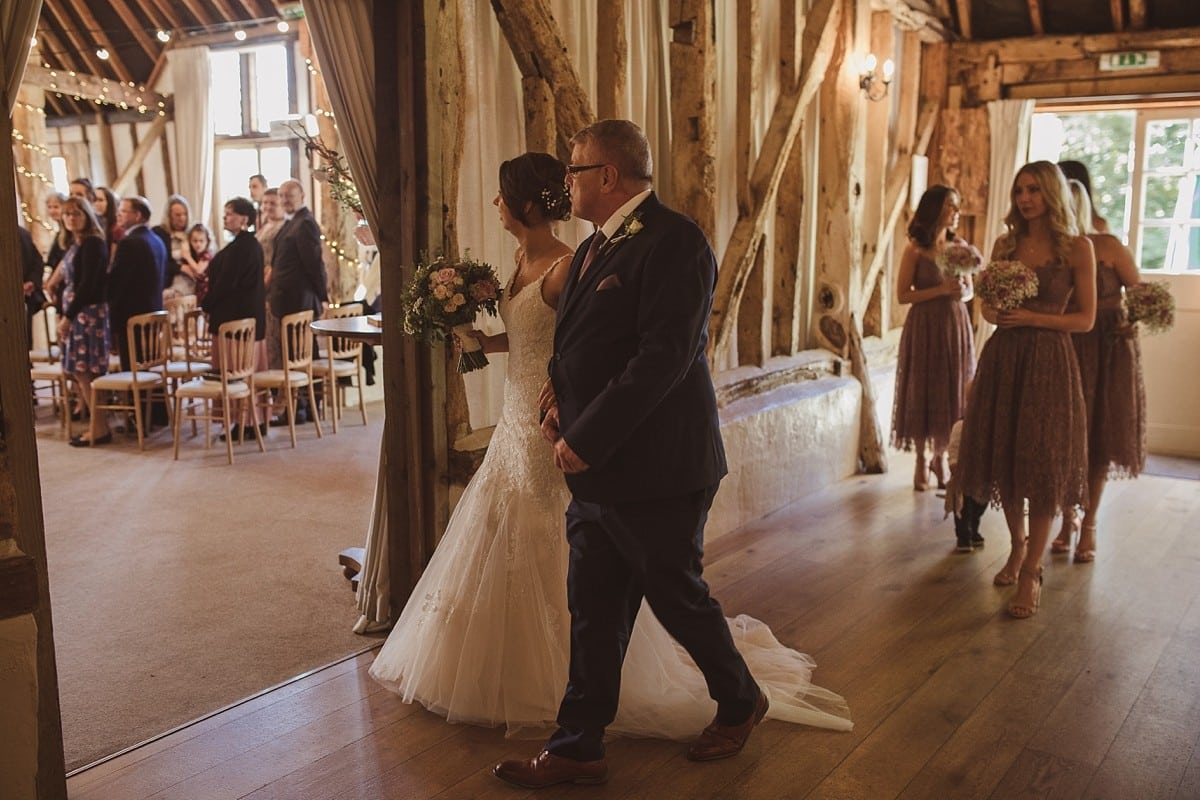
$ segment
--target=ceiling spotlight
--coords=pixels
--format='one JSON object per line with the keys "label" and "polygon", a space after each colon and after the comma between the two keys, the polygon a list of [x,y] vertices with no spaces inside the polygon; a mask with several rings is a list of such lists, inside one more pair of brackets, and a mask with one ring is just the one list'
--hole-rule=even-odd
{"label": "ceiling spotlight", "polygon": [[109,51],[105,48],[102,47],[96,50],[96,56],[102,60],[108,60],[110,56]]}
{"label": "ceiling spotlight", "polygon": [[277,28],[279,32],[284,33],[288,32],[290,29],[288,22],[281,19],[277,24]]}
{"label": "ceiling spotlight", "polygon": [[234,32],[234,38],[238,41],[244,41],[246,38],[246,34],[244,30],[239,29]]}
{"label": "ceiling spotlight", "polygon": [[[38,41],[36,36],[35,36],[31,38],[31,47],[37,47],[38,45]],[[286,23],[282,23],[280,24],[284,24]]]}
{"label": "ceiling spotlight", "polygon": [[170,34],[167,30],[159,29],[156,33],[156,37],[159,41],[163,43],[167,43],[170,39]]}

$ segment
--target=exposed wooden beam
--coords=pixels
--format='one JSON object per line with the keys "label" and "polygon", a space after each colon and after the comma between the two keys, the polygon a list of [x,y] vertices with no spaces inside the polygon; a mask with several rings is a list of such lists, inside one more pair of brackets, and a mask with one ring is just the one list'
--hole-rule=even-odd
{"label": "exposed wooden beam", "polygon": [[570,137],[594,121],[593,109],[569,55],[547,0],[491,0],[492,7],[520,70],[523,75],[537,74],[544,78],[555,94],[556,125],[559,139],[560,155],[566,155]]}
{"label": "exposed wooden beam", "polygon": [[1178,75],[1186,73],[1200,73],[1200,48],[1192,48],[1160,51],[1159,67],[1124,73],[1114,73],[1101,70],[1097,58],[1009,63],[999,67],[1001,83],[1007,86],[1019,84],[1060,83],[1071,81],[1091,81],[1103,79]]}
{"label": "exposed wooden beam", "polygon": [[101,155],[104,166],[105,183],[113,181],[117,176],[117,172],[115,148],[110,125],[102,109],[97,108],[94,116],[100,139],[100,147]]}
{"label": "exposed wooden beam", "polygon": [[622,0],[599,0],[597,7],[597,47],[596,62],[597,86],[596,109],[598,118],[623,118],[628,115],[624,107],[624,102],[627,83],[628,57],[628,45],[625,22],[626,3]]}
{"label": "exposed wooden beam", "polygon": [[148,60],[152,62],[156,61],[163,48],[162,44],[148,34],[145,28],[145,22],[138,19],[125,0],[109,0],[110,4],[122,22],[129,30],[145,54]]}
{"label": "exposed wooden beam", "polygon": [[45,0],[45,9],[49,9],[56,19],[63,23],[63,34],[66,38],[67,43],[91,73],[97,75],[101,75],[106,71],[103,67],[103,61],[96,56],[95,49],[89,46],[78,33],[77,24],[73,17],[68,14],[62,0]]}
{"label": "exposed wooden beam", "polygon": [[[63,70],[68,71],[85,72],[87,71],[76,58],[72,50],[64,46],[56,33],[47,26],[39,30],[39,38],[47,45],[47,49],[62,66]],[[43,61],[47,62],[43,53]]]}
{"label": "exposed wooden beam", "polygon": [[710,322],[709,360],[714,363],[715,354],[725,352],[734,329],[734,317],[758,250],[758,242],[763,234],[768,213],[773,209],[780,182],[800,128],[804,112],[820,88],[831,60],[843,11],[842,0],[819,0],[808,14],[803,37],[801,73],[794,90],[781,94],[761,146],[750,186],[757,204],[751,214],[738,220],[726,248],[719,271]]}
{"label": "exposed wooden beam", "polygon": [[1119,32],[1125,30],[1125,23],[1124,6],[1122,0],[1109,0],[1110,10],[1110,14],[1113,30]]}
{"label": "exposed wooden beam", "polygon": [[37,86],[50,93],[56,92],[69,97],[81,96],[91,100],[96,97],[107,98],[109,105],[137,110],[166,110],[169,106],[168,97],[149,90],[142,91],[138,88],[106,79],[76,72],[72,74],[50,69],[40,65],[30,64],[25,71],[24,82]]}
{"label": "exposed wooden beam", "polygon": [[803,29],[803,17],[798,0],[784,0],[779,7],[779,25],[780,29],[779,46],[779,76],[781,91],[788,91],[793,87],[800,67],[800,39]]}
{"label": "exposed wooden beam", "polygon": [[[923,155],[927,150],[934,131],[938,116],[938,108],[934,103],[928,103],[922,108],[917,128],[917,134],[910,157],[899,158],[894,168],[890,171],[884,201],[885,212],[876,234],[876,240],[881,242],[892,233],[908,198],[912,166],[911,155]],[[861,319],[870,300],[870,289],[875,283],[884,264],[888,248],[879,246],[875,251],[869,264],[864,272],[864,287],[868,288],[857,298],[852,313]]]}
{"label": "exposed wooden beam", "polygon": [[1176,93],[1200,93],[1200,74],[1184,75],[1161,75],[1111,78],[1086,81],[1075,81],[1060,83],[1046,83],[1008,87],[1007,94],[1009,98],[1022,99],[1089,97]]}
{"label": "exposed wooden beam", "polygon": [[738,101],[735,105],[736,133],[736,196],[739,217],[749,215],[753,204],[749,181],[755,150],[754,124],[760,115],[762,87],[762,49],[761,45],[759,0],[742,0],[736,4],[737,46],[736,84]]}
{"label": "exposed wooden beam", "polygon": [[973,38],[972,33],[971,4],[970,0],[955,0],[955,5],[957,12],[959,27],[959,32],[963,39],[969,40]]}
{"label": "exposed wooden beam", "polygon": [[1041,0],[1026,0],[1029,12],[1032,30],[1033,34],[1039,36],[1044,34],[1044,27]]}
{"label": "exposed wooden beam", "polygon": [[220,21],[211,14],[205,3],[198,2],[198,0],[172,0],[182,4],[187,10],[201,25],[208,26]]}
{"label": "exposed wooden beam", "polygon": [[684,0],[671,4],[667,23],[671,30],[669,49],[669,70],[671,94],[671,176],[675,208],[694,219],[710,240],[715,239],[716,219],[716,120],[714,99],[716,88],[716,54],[712,45],[715,22],[713,5],[705,0]]}
{"label": "exposed wooden beam", "polygon": [[[162,145],[165,149],[167,144],[163,136],[165,132],[167,119],[165,116],[157,116],[144,137],[138,142],[134,151],[126,165],[112,185],[113,191],[120,195],[124,195],[135,177],[140,175],[142,167],[147,157],[155,145],[161,140]],[[133,134],[136,141],[136,125]]]}
{"label": "exposed wooden beam", "polygon": [[[114,73],[119,80],[126,83],[134,82],[133,72],[127,67],[121,58],[115,45],[105,42],[101,45],[110,53],[108,60]],[[74,7],[79,15],[86,29],[90,31],[99,32],[104,30],[92,12],[88,3],[75,3]],[[102,35],[96,32],[93,37]]]}
{"label": "exposed wooden beam", "polygon": [[1086,58],[1103,53],[1125,50],[1170,49],[1194,48],[1200,39],[1200,27],[1148,31],[1128,30],[1122,32],[1071,36],[1035,37],[1023,37],[990,41],[976,41],[951,44],[951,59],[959,58],[980,61],[990,52],[995,52],[1001,64],[1024,61],[1044,61]]}
{"label": "exposed wooden beam", "polygon": [[183,29],[185,25],[183,18],[179,16],[177,9],[172,4],[175,0],[144,0],[144,5],[147,10],[152,9],[159,15],[160,19],[166,20],[167,26],[177,31]]}
{"label": "exposed wooden beam", "polygon": [[1145,29],[1146,25],[1146,4],[1145,0],[1129,0],[1129,27],[1134,30],[1140,31]]}

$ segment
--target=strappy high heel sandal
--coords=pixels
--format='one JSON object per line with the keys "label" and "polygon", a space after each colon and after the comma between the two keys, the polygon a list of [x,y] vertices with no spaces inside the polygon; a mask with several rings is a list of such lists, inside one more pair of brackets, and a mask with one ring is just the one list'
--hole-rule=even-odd
{"label": "strappy high heel sandal", "polygon": [[1020,578],[1034,581],[1032,605],[1018,602],[1015,597],[1008,605],[1007,611],[1010,616],[1016,619],[1029,619],[1037,613],[1040,602],[1040,594],[1043,581],[1043,572],[1040,566],[1036,573],[1022,565],[1019,574],[1017,593],[1020,593]]}
{"label": "strappy high heel sandal", "polygon": [[922,492],[927,491],[929,487],[928,480],[929,468],[925,459],[923,451],[917,454],[914,475],[914,491]]}
{"label": "strappy high heel sandal", "polygon": [[1056,555],[1062,555],[1070,553],[1075,537],[1079,530],[1079,521],[1073,508],[1064,517],[1064,522],[1059,534],[1050,544],[1050,553]]}
{"label": "strappy high heel sandal", "polygon": [[[1074,551],[1073,561],[1077,564],[1089,564],[1094,562],[1096,557],[1096,526],[1094,524],[1083,526],[1080,531],[1080,535]],[[1090,543],[1090,547],[1083,547],[1085,541]]]}
{"label": "strappy high heel sandal", "polygon": [[1028,537],[1019,550],[1012,550],[1004,568],[994,576],[993,585],[1001,587],[1011,586],[1017,583],[1021,563],[1023,562],[1028,545]]}
{"label": "strappy high heel sandal", "polygon": [[929,463],[929,472],[936,481],[937,489],[944,491],[946,488],[946,480],[947,466],[944,454],[936,454]]}

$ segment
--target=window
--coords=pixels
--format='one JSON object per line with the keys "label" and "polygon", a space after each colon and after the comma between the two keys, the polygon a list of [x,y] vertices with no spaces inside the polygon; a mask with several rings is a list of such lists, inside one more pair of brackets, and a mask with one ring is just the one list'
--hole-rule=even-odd
{"label": "window", "polygon": [[210,53],[210,95],[216,139],[216,172],[214,182],[214,209],[220,209],[226,201],[236,196],[249,196],[248,182],[250,175],[263,174],[270,186],[277,186],[284,180],[296,174],[299,164],[299,153],[293,138],[281,139],[271,134],[271,123],[289,116],[298,104],[288,42],[275,42],[234,49],[215,50]]}
{"label": "window", "polygon": [[1092,194],[1098,212],[1108,220],[1110,232],[1127,242],[1142,270],[1174,272],[1200,271],[1200,105],[1177,107],[1149,107],[1076,111],[1067,110],[1038,112],[1034,114],[1031,135],[1030,160],[1079,160],[1088,166],[1092,179]]}

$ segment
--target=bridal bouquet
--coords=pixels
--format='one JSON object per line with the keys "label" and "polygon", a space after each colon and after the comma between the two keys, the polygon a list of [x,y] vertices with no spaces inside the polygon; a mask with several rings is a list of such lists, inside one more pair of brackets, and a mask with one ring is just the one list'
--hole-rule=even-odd
{"label": "bridal bouquet", "polygon": [[974,292],[987,304],[999,310],[1011,310],[1020,307],[1024,301],[1036,297],[1038,293],[1038,280],[1035,272],[1019,261],[1001,260],[990,262],[977,279]]}
{"label": "bridal bouquet", "polygon": [[955,277],[973,275],[983,268],[984,260],[979,250],[969,243],[962,241],[958,241],[946,245],[938,256],[936,262],[943,274],[949,277]]}
{"label": "bridal bouquet", "polygon": [[451,335],[460,344],[461,352],[458,368],[461,374],[487,366],[488,361],[476,339],[469,334],[477,313],[485,312],[492,316],[497,315],[497,303],[501,292],[499,279],[492,265],[470,259],[469,254],[453,262],[441,255],[428,263],[417,263],[412,280],[402,297],[405,332],[420,340],[433,343]]}
{"label": "bridal bouquet", "polygon": [[1142,324],[1150,334],[1168,331],[1174,325],[1175,302],[1166,282],[1156,282],[1152,283],[1142,282],[1125,289],[1125,304],[1129,322]]}

